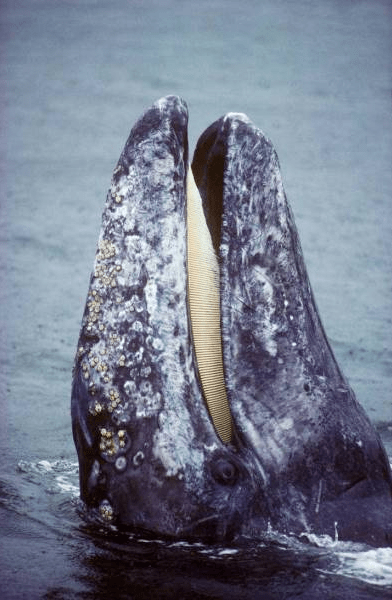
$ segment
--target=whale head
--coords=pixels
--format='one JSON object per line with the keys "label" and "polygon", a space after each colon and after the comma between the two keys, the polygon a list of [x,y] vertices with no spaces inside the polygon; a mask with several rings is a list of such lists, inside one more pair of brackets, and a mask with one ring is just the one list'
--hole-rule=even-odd
{"label": "whale head", "polygon": [[174,538],[211,540],[260,539],[269,526],[286,533],[316,532],[365,541],[382,545],[392,542],[391,469],[379,438],[340,371],[324,332],[310,286],[294,220],[283,189],[278,159],[271,142],[242,113],[229,113],[211,125],[199,138],[191,167],[188,160],[187,107],[182,99],[171,95],[156,102],[134,125],[115,169],[105,205],[73,371],[72,400],[73,433],[79,459],[81,496],[88,508],[105,521],[126,528]]}

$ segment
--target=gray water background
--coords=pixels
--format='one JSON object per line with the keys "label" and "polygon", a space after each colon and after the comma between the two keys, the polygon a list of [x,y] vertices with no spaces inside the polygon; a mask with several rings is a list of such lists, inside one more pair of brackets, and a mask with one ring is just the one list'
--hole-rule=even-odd
{"label": "gray water background", "polygon": [[[227,111],[244,111],[272,141],[278,151],[286,193],[293,209],[319,311],[339,363],[392,455],[392,358],[391,329],[392,310],[392,125],[391,121],[392,55],[392,3],[388,0],[202,0],[192,2],[188,0],[77,0],[0,0],[1,151],[0,174],[0,478],[8,490],[9,506],[23,505],[22,513],[38,521],[37,527],[16,524],[0,541],[0,571],[9,597],[34,597],[45,588],[45,581],[60,581],[65,558],[58,537],[60,519],[56,524],[50,563],[45,549],[40,559],[40,521],[48,507],[45,488],[32,467],[42,461],[66,460],[65,474],[77,460],[71,434],[69,401],[72,364],[98,236],[103,205],[113,169],[133,123],[155,99],[173,92],[188,101],[191,154],[200,132]],[[76,527],[77,519],[66,507],[63,521]],[[37,565],[34,576],[24,574],[33,555]],[[53,504],[48,510],[61,510],[61,504]]]}

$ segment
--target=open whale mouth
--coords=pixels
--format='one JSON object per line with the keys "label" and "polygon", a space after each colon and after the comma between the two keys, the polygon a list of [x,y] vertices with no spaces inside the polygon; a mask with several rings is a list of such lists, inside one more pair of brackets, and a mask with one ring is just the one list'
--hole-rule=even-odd
{"label": "open whale mouth", "polygon": [[[188,163],[187,108],[181,98],[170,96],[158,101],[135,123],[118,162],[107,197],[74,366],[71,409],[74,438],[79,457],[81,498],[107,521],[173,536],[227,538],[228,533],[256,536],[271,523],[283,531],[304,531],[313,524],[317,530],[335,535],[335,501],[361,481],[361,495],[390,495],[390,472],[385,453],[373,429],[343,377],[326,338],[312,294],[293,217],[283,189],[277,156],[269,140],[241,113],[229,113],[211,125],[198,140],[191,167]],[[342,513],[349,524],[346,531],[359,539],[348,508]]]}
{"label": "open whale mouth", "polygon": [[[304,383],[308,352],[316,369],[330,350],[313,303],[295,229],[282,187],[277,158],[271,144],[243,113],[230,113],[213,124],[199,137],[191,168],[188,163],[187,107],[178,97],[170,96],[155,103],[134,125],[114,172],[102,219],[102,225],[75,362],[72,407],[75,440],[80,454],[99,455],[104,462],[114,463],[119,472],[127,470],[130,450],[133,465],[146,455],[146,439],[150,438],[149,450],[153,461],[161,461],[167,475],[180,476],[195,459],[194,445],[203,455],[218,442],[238,450],[239,439],[253,448],[259,459],[260,478],[267,480],[261,461],[276,464],[287,449],[265,441],[268,434],[279,438],[281,431],[296,436],[292,417],[287,415],[285,392],[289,385],[298,406],[309,393],[312,383]],[[328,366],[330,376],[341,377],[333,357]],[[316,337],[322,340],[323,350],[313,352]],[[295,360],[286,365],[285,356],[295,353]],[[85,469],[94,469],[90,460]]]}

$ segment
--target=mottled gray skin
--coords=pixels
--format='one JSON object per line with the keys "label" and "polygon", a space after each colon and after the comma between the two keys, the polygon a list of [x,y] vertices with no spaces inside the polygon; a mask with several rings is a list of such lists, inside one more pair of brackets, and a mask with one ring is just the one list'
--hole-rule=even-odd
{"label": "mottled gray skin", "polygon": [[259,540],[269,526],[285,533],[313,532],[380,545],[392,543],[392,485],[389,464],[381,442],[338,367],[324,333],[309,284],[295,225],[283,191],[277,157],[269,141],[243,115],[229,114],[212,125],[199,139],[192,167],[221,264],[221,310],[225,378],[234,424],[234,439],[228,446],[221,442],[208,415],[196,369],[187,304],[185,191],[188,157],[186,104],[172,95],[155,103],[134,126],[113,176],[104,211],[102,228],[75,361],[72,397],[73,434],[79,457],[81,498],[107,522],[160,535],[217,541],[248,537]]}

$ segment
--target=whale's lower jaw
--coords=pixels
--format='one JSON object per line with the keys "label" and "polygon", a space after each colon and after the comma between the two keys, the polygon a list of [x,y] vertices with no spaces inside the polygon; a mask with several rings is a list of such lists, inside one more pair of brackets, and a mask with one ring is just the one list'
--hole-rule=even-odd
{"label": "whale's lower jaw", "polygon": [[[187,111],[184,101],[172,96],[159,100],[135,123],[115,170],[106,203],[73,372],[72,405],[73,432],[79,458],[81,496],[87,506],[106,522],[178,538],[221,540],[245,536],[259,539],[269,526],[285,533],[311,531],[351,539],[382,545],[392,543],[391,469],[379,438],[342,375],[324,333],[310,287],[294,221],[284,193],[276,154],[270,142],[244,115],[232,113],[212,124],[198,140],[192,166],[196,187],[188,174]],[[200,193],[207,225],[201,247],[191,250],[201,236],[202,215],[192,222],[190,199]],[[208,264],[201,279],[197,264],[202,260]]]}

